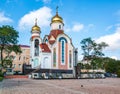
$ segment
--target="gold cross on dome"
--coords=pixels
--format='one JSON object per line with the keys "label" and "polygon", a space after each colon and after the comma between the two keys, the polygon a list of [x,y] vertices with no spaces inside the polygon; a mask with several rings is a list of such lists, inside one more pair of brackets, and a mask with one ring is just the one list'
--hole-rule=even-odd
{"label": "gold cross on dome", "polygon": [[35,25],[37,25],[37,17],[35,20]]}
{"label": "gold cross on dome", "polygon": [[56,13],[58,13],[58,9],[59,7],[57,5],[56,9]]}

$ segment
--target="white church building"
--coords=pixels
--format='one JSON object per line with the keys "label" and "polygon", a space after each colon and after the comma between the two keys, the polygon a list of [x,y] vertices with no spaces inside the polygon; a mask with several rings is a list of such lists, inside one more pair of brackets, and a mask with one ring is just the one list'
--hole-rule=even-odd
{"label": "white church building", "polygon": [[42,30],[40,28],[37,24],[37,20],[35,21],[35,25],[33,26],[31,31],[30,46],[30,55],[31,59],[30,60],[30,64],[31,64],[33,69],[38,69],[36,68],[45,69],[62,70],[67,71],[71,71],[71,73],[73,73],[75,68],[74,69],[75,63],[75,49],[71,39],[66,33],[65,35],[64,28],[64,23],[62,17],[60,17],[57,10],[56,11],[56,15],[53,17],[52,17],[50,25],[51,29],[48,35],[45,35],[43,39],[41,37]]}

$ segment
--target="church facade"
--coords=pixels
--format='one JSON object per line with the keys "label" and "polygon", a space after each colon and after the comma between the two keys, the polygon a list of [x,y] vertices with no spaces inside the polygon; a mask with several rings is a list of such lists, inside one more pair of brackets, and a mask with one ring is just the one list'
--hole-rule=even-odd
{"label": "church facade", "polygon": [[30,45],[30,64],[31,64],[33,69],[39,69],[37,68],[44,69],[49,69],[58,70],[71,71],[73,74],[75,63],[75,49],[72,43],[72,41],[70,37],[66,34],[64,32],[64,25],[62,17],[59,16],[58,11],[56,11],[56,15],[53,17],[52,17],[50,25],[51,29],[49,34],[44,36],[44,38],[42,39],[40,34],[42,33],[40,28],[37,24],[37,19],[35,23],[35,24],[32,28],[31,32]]}

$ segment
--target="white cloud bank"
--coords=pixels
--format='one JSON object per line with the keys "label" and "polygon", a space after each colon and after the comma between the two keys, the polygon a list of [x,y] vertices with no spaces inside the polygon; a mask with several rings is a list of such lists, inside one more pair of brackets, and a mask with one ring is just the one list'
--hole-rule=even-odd
{"label": "white cloud bank", "polygon": [[112,59],[118,60],[119,59],[115,56],[111,56]]}
{"label": "white cloud bank", "polygon": [[84,26],[83,24],[75,24],[72,29],[72,31],[78,32],[82,30],[83,30]]}
{"label": "white cloud bank", "polygon": [[40,27],[44,27],[49,26],[51,17],[52,17],[52,13],[50,12],[53,11],[49,8],[47,7],[43,7],[41,8],[40,8],[37,10],[32,11],[27,14],[26,14],[19,20],[18,29],[21,31],[29,30],[33,27],[31,26],[34,26],[36,17],[37,19],[37,23]]}
{"label": "white cloud bank", "polygon": [[84,24],[76,23],[78,24],[74,24],[71,28],[66,28],[66,32],[70,32],[71,31],[75,32],[79,32],[84,29]]}
{"label": "white cloud bank", "polygon": [[120,50],[120,26],[119,24],[116,28],[115,33],[103,36],[98,39],[97,38],[97,42],[105,42],[110,46],[106,48],[108,49],[106,50],[114,50],[112,51],[116,50]]}
{"label": "white cloud bank", "polygon": [[72,31],[75,32],[79,32],[83,31],[87,32],[95,29],[95,25],[93,24],[89,24],[85,26],[84,24],[79,23],[75,23],[75,25],[74,23],[72,27],[65,28],[65,31],[68,32]]}
{"label": "white cloud bank", "polygon": [[0,23],[9,23],[14,21],[8,17],[5,16],[4,12],[0,12]]}

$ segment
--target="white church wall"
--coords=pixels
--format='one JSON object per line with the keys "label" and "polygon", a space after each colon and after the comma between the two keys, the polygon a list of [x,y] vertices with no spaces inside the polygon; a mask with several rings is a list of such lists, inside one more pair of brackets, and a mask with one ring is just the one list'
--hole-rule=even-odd
{"label": "white church wall", "polygon": [[[73,55],[74,51],[73,52],[74,48],[72,44],[71,45],[71,41],[69,37],[65,34],[60,34],[57,38],[56,40],[59,44],[59,38],[63,37],[67,40],[68,46],[68,50],[67,48],[68,52],[68,67],[67,65],[68,69],[72,69],[73,69],[73,65],[74,61],[73,63],[74,58],[73,60],[74,56],[73,58],[74,53]],[[69,66],[69,52],[71,49],[72,58],[71,62],[72,60],[71,64],[71,68]],[[57,47],[57,53],[58,55],[58,45]],[[57,55],[57,60],[58,60],[58,56]]]}
{"label": "white church wall", "polygon": [[[51,55],[52,67],[54,69],[58,69],[58,42],[55,42],[51,47]],[[56,67],[53,66],[53,49],[56,48]]]}
{"label": "white church wall", "polygon": [[51,53],[42,53],[41,66],[41,68],[47,69],[51,69]]}
{"label": "white church wall", "polygon": [[73,55],[74,51],[73,53],[73,47],[71,43],[69,43],[68,46],[68,57],[69,57],[70,52],[69,51],[71,50],[72,57],[71,55],[72,58],[71,63],[71,68],[69,66],[70,66],[69,63],[70,65],[69,61],[70,62],[68,58],[68,68],[71,69],[73,69]]}
{"label": "white church wall", "polygon": [[33,33],[32,36],[40,36],[40,34],[38,33]]}
{"label": "white church wall", "polygon": [[55,29],[63,30],[64,28],[63,29],[63,24],[61,23],[59,23],[55,22],[57,23],[52,23],[51,26],[51,30],[57,30]]}

